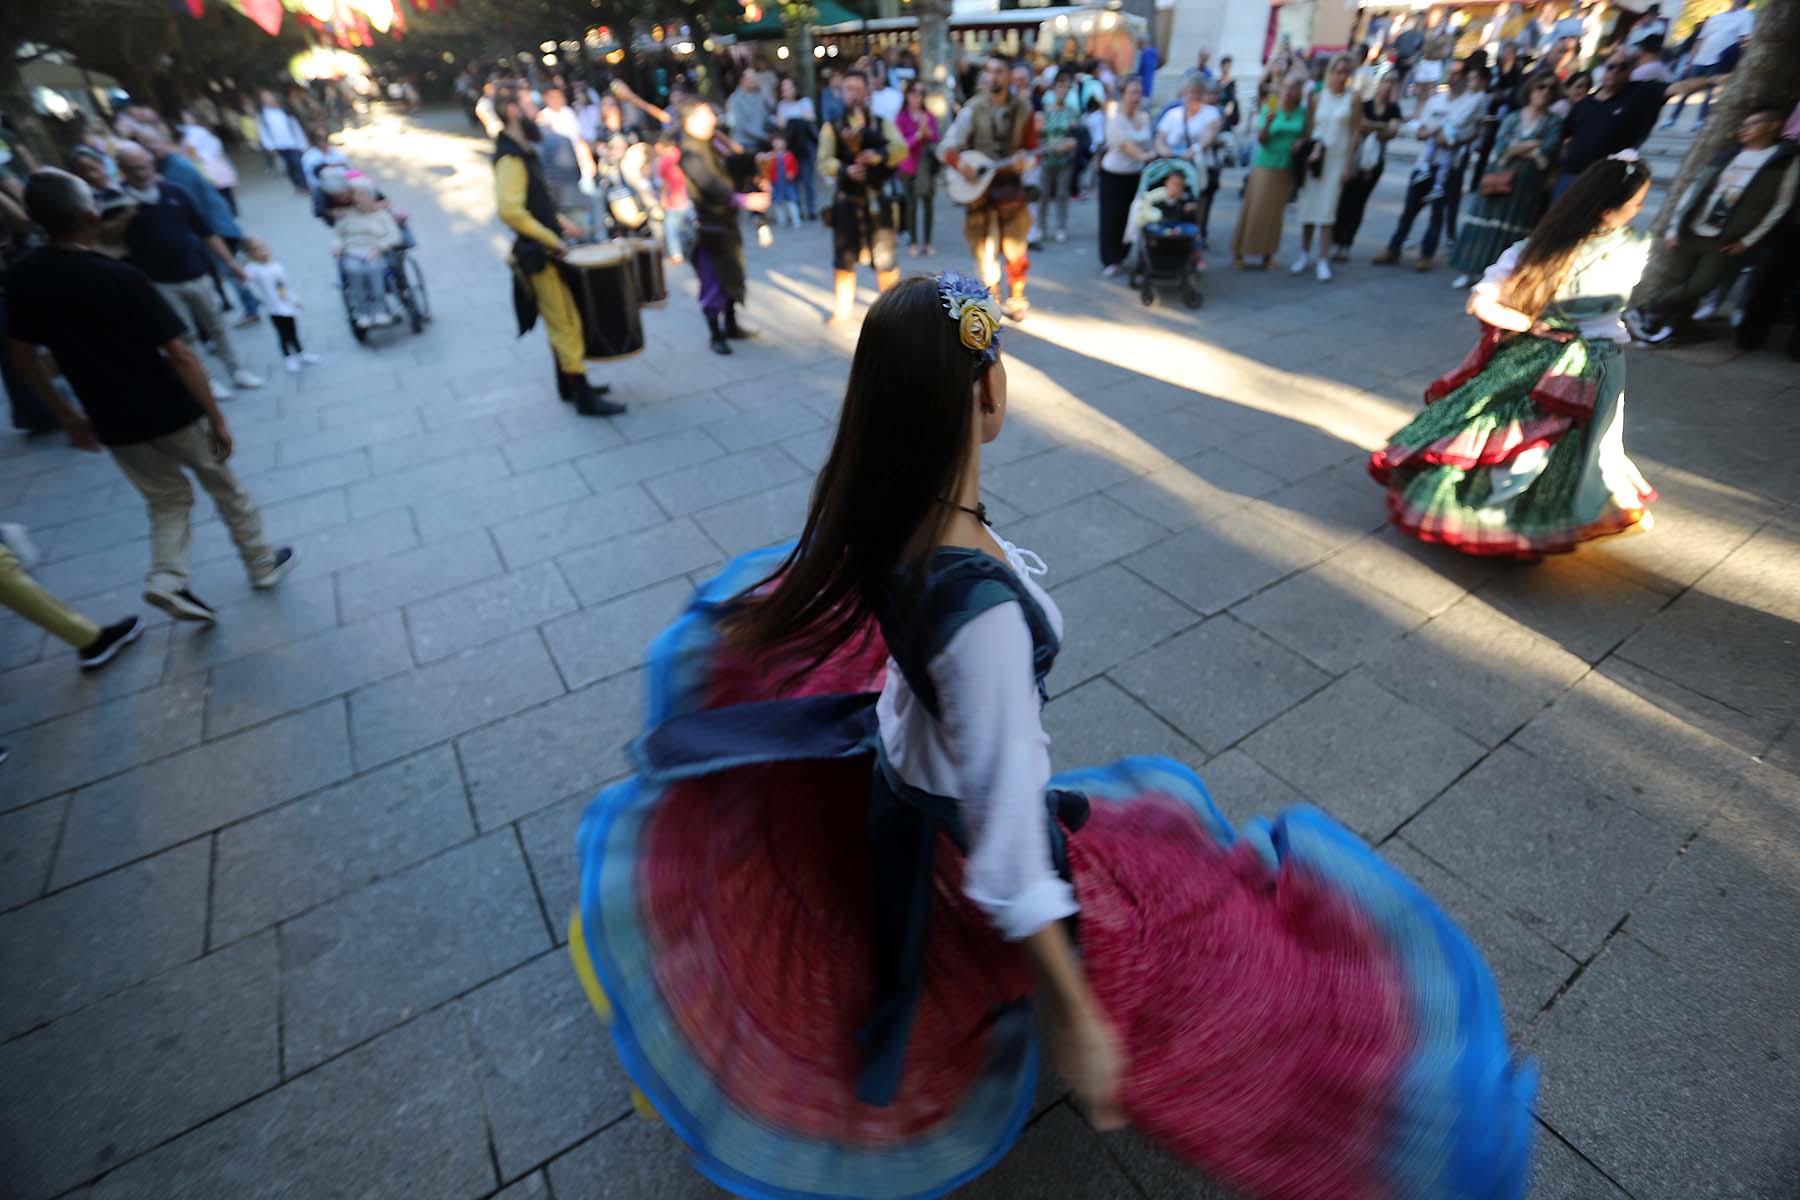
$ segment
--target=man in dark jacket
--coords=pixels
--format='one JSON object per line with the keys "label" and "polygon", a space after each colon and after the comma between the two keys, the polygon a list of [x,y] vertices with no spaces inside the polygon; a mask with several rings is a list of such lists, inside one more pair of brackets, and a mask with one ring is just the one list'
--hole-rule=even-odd
{"label": "man in dark jacket", "polygon": [[1792,144],[1778,140],[1784,114],[1778,109],[1760,109],[1747,115],[1740,126],[1737,146],[1723,150],[1688,188],[1678,203],[1665,248],[1637,290],[1638,306],[1627,316],[1627,324],[1640,340],[1654,344],[1670,339],[1677,325],[1689,319],[1702,296],[1732,279],[1746,262],[1745,256],[1777,228],[1793,206],[1800,181],[1800,160]]}

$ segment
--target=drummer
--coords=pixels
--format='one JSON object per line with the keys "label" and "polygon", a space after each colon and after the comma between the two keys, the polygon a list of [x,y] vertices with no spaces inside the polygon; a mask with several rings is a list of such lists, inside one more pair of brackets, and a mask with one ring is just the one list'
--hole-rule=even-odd
{"label": "drummer", "polygon": [[525,86],[509,82],[495,88],[494,111],[503,123],[495,141],[496,202],[500,219],[517,234],[512,254],[515,305],[523,334],[541,314],[555,362],[559,395],[584,416],[612,417],[625,412],[627,406],[603,399],[607,386],[592,387],[587,378],[583,332],[577,306],[557,267],[577,229],[556,210],[536,149],[541,137],[534,101]]}

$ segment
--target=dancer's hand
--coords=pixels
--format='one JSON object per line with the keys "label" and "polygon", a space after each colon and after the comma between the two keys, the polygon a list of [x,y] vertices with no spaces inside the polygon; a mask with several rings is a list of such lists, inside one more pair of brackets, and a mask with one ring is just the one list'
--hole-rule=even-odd
{"label": "dancer's hand", "polygon": [[1117,1098],[1126,1066],[1126,1056],[1113,1030],[1102,1016],[1053,1022],[1052,1037],[1058,1068],[1094,1127],[1103,1132],[1124,1127],[1126,1120]]}

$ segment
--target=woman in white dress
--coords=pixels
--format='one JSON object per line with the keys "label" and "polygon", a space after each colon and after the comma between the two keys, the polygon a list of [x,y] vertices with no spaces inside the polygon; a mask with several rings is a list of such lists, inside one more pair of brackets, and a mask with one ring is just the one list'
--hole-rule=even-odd
{"label": "woman in white dress", "polygon": [[[1301,253],[1290,269],[1299,275],[1312,266],[1319,281],[1331,280],[1332,236],[1340,195],[1353,170],[1352,155],[1360,137],[1361,109],[1348,85],[1354,68],[1350,56],[1341,53],[1330,61],[1323,89],[1313,96],[1311,126],[1313,142],[1297,204],[1302,230]],[[1315,231],[1320,241],[1317,260],[1312,255]]]}

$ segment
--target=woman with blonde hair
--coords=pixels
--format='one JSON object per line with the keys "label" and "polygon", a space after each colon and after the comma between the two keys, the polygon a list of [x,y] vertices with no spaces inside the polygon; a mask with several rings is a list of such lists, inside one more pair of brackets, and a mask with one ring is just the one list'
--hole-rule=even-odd
{"label": "woman with blonde hair", "polygon": [[[1337,54],[1327,66],[1323,88],[1312,95],[1309,115],[1311,142],[1297,206],[1302,229],[1301,253],[1291,268],[1294,274],[1301,274],[1311,265],[1320,282],[1330,281],[1334,228],[1340,196],[1353,171],[1352,157],[1361,132],[1361,109],[1348,85],[1355,65],[1348,54]],[[1319,238],[1319,254],[1315,263],[1311,255],[1315,230]]]}
{"label": "woman with blonde hair", "polygon": [[[1279,249],[1285,208],[1293,193],[1292,151],[1294,144],[1308,129],[1308,107],[1305,102],[1306,76],[1292,75],[1283,82],[1277,104],[1260,112],[1256,122],[1257,146],[1232,242],[1234,265],[1241,269],[1267,269]],[[1261,260],[1251,265],[1252,258]]]}

